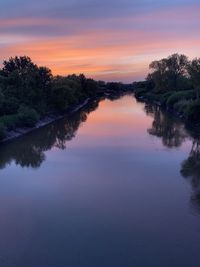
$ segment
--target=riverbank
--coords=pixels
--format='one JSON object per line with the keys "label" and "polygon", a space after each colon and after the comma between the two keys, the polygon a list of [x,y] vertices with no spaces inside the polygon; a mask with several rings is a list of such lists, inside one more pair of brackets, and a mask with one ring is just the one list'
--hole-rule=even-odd
{"label": "riverbank", "polygon": [[16,129],[9,131],[6,132],[6,137],[0,141],[0,145],[1,144],[12,141],[22,136],[30,133],[47,125],[52,123],[57,120],[61,119],[68,115],[70,115],[77,112],[88,104],[93,99],[87,98],[85,101],[78,105],[72,108],[66,112],[62,113],[57,112],[51,113],[42,117],[35,125],[34,127],[17,127]]}
{"label": "riverbank", "polygon": [[165,110],[171,113],[175,116],[181,118],[185,123],[195,125],[200,125],[200,58],[196,58],[190,61],[186,55],[180,54],[173,54],[169,56],[169,57],[154,61],[150,63],[149,67],[150,71],[147,76],[145,81],[139,82],[134,83],[135,91],[135,96],[138,100],[155,104],[161,107]]}
{"label": "riverbank", "polygon": [[165,111],[171,114],[171,115],[180,119],[187,125],[196,127],[200,125],[200,103],[199,99],[197,99],[195,90],[184,90],[178,91],[174,90],[166,92],[157,92],[154,90],[149,90],[147,85],[145,88],[145,82],[144,82],[142,87],[135,87],[134,93],[137,100],[142,102],[149,103],[156,105],[163,109]]}
{"label": "riverbank", "polygon": [[62,117],[62,114],[66,114],[71,108],[75,106],[74,111],[75,113],[80,108],[78,104],[87,102],[87,98],[92,99],[97,98],[101,95],[112,92],[115,94],[117,92],[122,92],[127,89],[127,85],[117,82],[113,82],[95,81],[94,79],[85,77],[84,74],[63,76],[54,76],[49,68],[37,66],[29,57],[23,56],[25,57],[15,57],[3,62],[2,69],[0,67],[0,140],[3,142],[11,140],[54,121],[56,119]]}

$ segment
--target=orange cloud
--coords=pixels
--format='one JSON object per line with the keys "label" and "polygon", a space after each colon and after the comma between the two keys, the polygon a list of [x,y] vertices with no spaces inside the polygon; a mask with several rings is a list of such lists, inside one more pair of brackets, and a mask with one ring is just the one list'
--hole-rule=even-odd
{"label": "orange cloud", "polygon": [[[113,23],[117,23],[116,19],[108,20],[106,29],[101,27],[93,28],[94,27],[86,28],[87,21],[56,19],[22,19],[0,20],[0,39],[1,53],[0,60],[16,55],[29,55],[38,65],[45,65],[51,68],[54,74],[58,74],[65,75],[73,73],[84,73],[89,76],[99,79],[112,80],[131,81],[144,78],[148,71],[148,66],[151,61],[168,55],[175,52],[184,53],[191,57],[195,57],[200,55],[200,39],[199,35],[194,34],[187,39],[185,35],[172,30],[163,31],[158,28],[153,28],[149,30],[142,28],[149,23],[162,22],[160,18],[165,18],[163,22],[167,23],[167,15],[175,19],[176,9],[170,13],[167,11],[154,14],[149,14],[145,17],[139,16],[123,18],[123,17],[118,20],[118,24],[122,23],[123,27],[115,28],[112,27]],[[67,24],[69,28],[75,28],[83,31],[75,31],[69,34],[63,34],[56,36],[51,36],[31,35],[20,33],[1,33],[1,29],[24,26],[29,26],[56,26],[60,29],[64,30]],[[187,12],[183,9],[179,16],[181,22],[184,18],[183,15]],[[138,27],[128,27],[135,23]],[[197,11],[194,12],[196,18]]]}

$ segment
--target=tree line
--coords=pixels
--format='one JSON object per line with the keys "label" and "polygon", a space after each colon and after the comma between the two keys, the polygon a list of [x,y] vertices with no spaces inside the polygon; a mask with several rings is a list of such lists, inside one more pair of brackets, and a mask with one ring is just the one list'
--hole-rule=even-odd
{"label": "tree line", "polygon": [[42,116],[52,112],[65,112],[89,98],[94,97],[105,92],[114,91],[119,91],[122,89],[123,85],[119,83],[106,83],[102,81],[96,81],[90,78],[86,78],[83,74],[77,75],[69,75],[65,77],[61,76],[53,76],[50,68],[37,66],[29,57],[26,56],[16,57],[3,61],[3,66],[0,70],[0,140],[5,137],[7,132],[13,130],[17,127],[34,127],[34,126]]}
{"label": "tree line", "polygon": [[200,58],[196,58],[190,61],[188,57],[182,54],[174,54],[170,56],[157,61],[153,61],[149,66],[150,72],[144,82],[135,83],[135,94],[137,98],[151,101],[156,103],[172,111],[173,111],[186,120],[195,123],[200,122]]}

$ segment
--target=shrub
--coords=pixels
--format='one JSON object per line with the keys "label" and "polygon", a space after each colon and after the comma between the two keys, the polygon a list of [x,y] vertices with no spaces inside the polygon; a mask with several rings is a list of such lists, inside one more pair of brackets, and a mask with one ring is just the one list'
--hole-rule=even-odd
{"label": "shrub", "polygon": [[174,95],[174,92],[172,91],[165,93],[161,95],[160,96],[160,101],[161,105],[165,106],[169,98],[173,93]]}
{"label": "shrub", "polygon": [[195,99],[196,95],[195,91],[193,90],[190,90],[186,91],[179,91],[171,95],[168,99],[166,103],[166,104],[169,108],[173,108],[174,104],[180,101],[181,100],[190,100]]}
{"label": "shrub", "polygon": [[16,127],[19,126],[19,119],[17,114],[13,114],[15,115],[6,115],[1,117],[0,119],[0,123],[4,125],[8,130],[12,130]]}
{"label": "shrub", "polygon": [[18,116],[20,121],[22,125],[29,127],[31,127],[35,126],[35,125],[39,119],[39,114],[33,109],[29,108],[25,106],[21,106],[18,111]]}

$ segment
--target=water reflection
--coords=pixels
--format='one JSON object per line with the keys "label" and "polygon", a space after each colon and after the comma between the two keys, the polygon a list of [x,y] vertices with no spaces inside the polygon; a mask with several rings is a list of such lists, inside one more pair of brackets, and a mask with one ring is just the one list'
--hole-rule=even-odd
{"label": "water reflection", "polygon": [[[1,172],[0,187],[0,266],[30,267],[37,266],[82,266],[86,267],[93,266],[97,267],[106,266],[198,266],[200,262],[198,242],[200,238],[199,227],[199,216],[193,216],[187,204],[191,194],[190,187],[180,175],[181,162],[188,157],[195,155],[195,165],[199,149],[198,134],[194,135],[184,128],[181,123],[175,120],[171,120],[160,109],[150,106],[146,106],[147,117],[143,109],[145,104],[137,104],[131,95],[119,101],[112,102],[104,101],[100,103],[98,110],[88,116],[88,114],[98,106],[99,102],[92,103],[86,108],[71,117],[61,120],[1,148],[1,164],[4,168],[9,161],[13,164]],[[182,169],[186,168],[187,172],[185,176],[189,183],[195,181],[190,202],[195,209],[199,211],[199,186],[199,178],[198,171],[194,174],[194,164],[183,164]],[[70,142],[66,142],[75,136],[79,127],[88,118],[87,123],[78,131],[77,138]],[[35,171],[30,168],[40,167],[45,158],[45,154],[48,159],[43,166]],[[148,132],[160,137],[151,138],[147,132],[147,128],[151,128]],[[61,149],[67,147],[66,151],[60,151],[54,147]],[[162,138],[164,145],[170,149],[163,149]],[[22,170],[20,165],[29,167]],[[14,162],[19,164],[17,169]],[[177,149],[182,142],[182,147]]]}
{"label": "water reflection", "polygon": [[[9,164],[14,161],[16,165],[23,167],[39,168],[45,159],[45,152],[55,147],[61,149],[65,149],[68,141],[72,140],[76,135],[77,131],[82,123],[86,121],[89,113],[97,109],[100,101],[104,98],[101,98],[90,103],[78,112],[75,114],[55,122],[26,136],[18,139],[13,142],[7,144],[1,145],[0,154],[0,168],[3,169]],[[200,210],[200,130],[186,129],[183,123],[162,111],[160,107],[150,104],[146,104],[144,108],[147,115],[153,117],[151,128],[147,129],[148,133],[161,139],[164,146],[168,148],[179,148],[186,140],[191,139],[192,141],[192,147],[187,159],[181,164],[181,175],[189,181],[190,181],[193,192],[191,198],[191,203]],[[117,100],[124,95],[115,94],[117,95],[107,96],[108,99],[112,101]]]}
{"label": "water reflection", "polygon": [[[99,97],[98,99],[94,100],[89,103],[79,111],[74,114],[57,121],[40,129],[22,137],[12,142],[5,144],[1,144],[0,155],[0,169],[4,168],[9,164],[14,161],[16,165],[23,167],[39,168],[45,159],[45,152],[55,147],[61,149],[66,149],[66,143],[71,140],[76,136],[76,133],[82,123],[86,121],[89,114],[97,109],[100,102],[105,99],[105,97]],[[118,93],[106,96],[107,100],[108,99],[112,101],[116,100],[120,98],[125,94],[122,93]]]}
{"label": "water reflection", "polygon": [[97,109],[100,99],[90,103],[78,112],[70,117],[66,117],[32,133],[7,144],[1,145],[0,156],[0,167],[1,169],[5,168],[7,164],[9,164],[13,161],[18,165],[22,167],[27,167],[38,168],[42,163],[45,159],[45,152],[49,150],[53,147],[56,147],[60,149],[66,149],[66,142],[74,138],[78,129],[82,123],[86,121],[89,113]]}
{"label": "water reflection", "polygon": [[191,185],[193,192],[192,190],[191,202],[192,206],[200,212],[200,129],[195,129],[185,128],[184,124],[179,121],[168,114],[162,111],[160,107],[148,104],[145,107],[146,114],[153,117],[152,127],[147,130],[149,134],[161,138],[163,145],[169,148],[173,148],[180,147],[185,140],[192,139],[192,146],[188,158],[182,162],[180,171],[181,175],[189,181]]}
{"label": "water reflection", "polygon": [[193,138],[191,152],[190,150],[189,157],[182,163],[181,170],[181,174],[190,182],[193,192],[191,198],[191,202],[194,208],[195,207],[200,213],[200,139],[199,137],[200,129],[195,129],[195,131],[193,130],[189,130],[189,132],[192,138]]}
{"label": "water reflection", "polygon": [[147,115],[149,115],[153,116],[152,128],[148,129],[148,134],[156,136],[162,139],[162,141],[163,145],[169,148],[178,147],[180,147],[184,141],[187,136],[187,134],[183,125],[183,124],[173,118],[167,114],[161,111],[160,107],[156,106],[153,106],[149,104],[145,106],[145,108]]}

